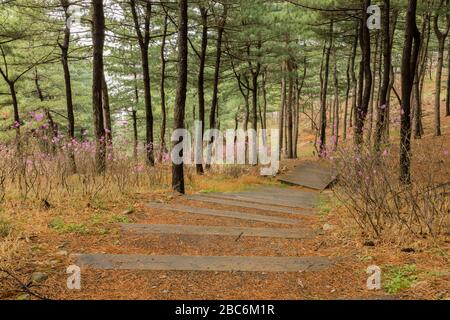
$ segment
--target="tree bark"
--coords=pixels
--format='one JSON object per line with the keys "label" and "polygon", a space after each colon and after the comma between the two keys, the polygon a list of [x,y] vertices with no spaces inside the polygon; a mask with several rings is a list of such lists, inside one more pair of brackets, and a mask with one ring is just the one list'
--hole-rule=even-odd
{"label": "tree bark", "polygon": [[355,65],[356,57],[356,53],[359,40],[359,23],[357,23],[355,35],[353,51],[352,56],[352,66],[351,70],[352,88],[353,93],[352,100],[352,104],[350,112],[349,126],[352,128],[353,126],[353,119],[355,111],[357,106],[358,92],[358,81],[356,75]]}
{"label": "tree bark", "polygon": [[332,19],[330,26],[328,44],[325,51],[325,58],[324,73],[325,73],[323,81],[323,86],[321,94],[321,98],[320,121],[320,151],[321,157],[326,150],[326,139],[327,117],[327,97],[329,74],[329,69],[330,61],[331,49],[333,45],[333,38],[334,22]]}
{"label": "tree bark", "polygon": [[163,35],[160,54],[161,62],[160,90],[161,106],[162,121],[161,125],[160,138],[160,146],[158,162],[162,162],[163,154],[167,153],[166,140],[167,113],[166,108],[166,94],[165,90],[166,66],[167,62],[165,56],[166,43],[168,24],[168,16],[166,15],[164,19]]}
{"label": "tree bark", "polygon": [[294,159],[293,136],[293,107],[294,93],[293,70],[293,63],[290,58],[287,63],[289,84],[288,87],[288,99],[286,111],[287,119],[287,151],[286,155],[288,159]]}
{"label": "tree bark", "polygon": [[210,128],[214,130],[217,126],[217,121],[216,116],[218,105],[219,84],[220,80],[220,73],[222,53],[223,33],[224,35],[226,21],[227,17],[227,8],[228,7],[224,6],[224,11],[223,16],[219,19],[218,26],[218,36],[216,46],[216,56],[214,78],[213,93],[211,110],[210,115]]}
{"label": "tree bark", "polygon": [[[447,24],[443,32],[439,28],[439,21],[440,11],[444,5],[444,0],[441,0],[436,14],[434,20],[434,29],[438,42],[438,59],[436,68],[435,93],[435,136],[441,136],[441,116],[440,114],[441,94],[442,72],[444,60],[444,56],[445,42],[447,37],[450,30],[450,17],[447,13]],[[449,2],[448,0],[445,0],[446,6],[448,6]]]}
{"label": "tree bark", "polygon": [[[61,5],[64,11],[65,15],[65,23],[64,38],[63,43],[59,45],[61,52],[61,61],[63,69],[64,77],[66,104],[68,127],[68,135],[71,143],[75,138],[75,122],[73,101],[73,97],[71,79],[71,75],[69,65],[69,54],[68,54],[70,43],[71,34],[71,30],[69,24],[70,15],[69,10],[69,0],[61,0]],[[75,156],[73,148],[70,148],[69,153],[69,161],[72,174],[77,172]]]}
{"label": "tree bark", "polygon": [[340,120],[340,109],[339,88],[339,82],[338,78],[337,61],[336,53],[334,50],[334,120],[333,124],[334,138],[334,148],[336,149],[338,146],[339,142]]}
{"label": "tree bark", "polygon": [[414,78],[417,68],[418,57],[420,49],[420,40],[421,36],[416,23],[416,16],[417,0],[409,0],[406,18],[406,26],[404,46],[402,61],[402,101],[401,124],[400,160],[400,179],[403,184],[411,184],[411,175],[410,171],[411,159],[411,96],[414,80]]}
{"label": "tree bark", "polygon": [[[204,86],[205,70],[206,59],[208,43],[208,10],[204,7],[200,7],[201,18],[202,22],[202,32],[201,49],[199,59],[200,59],[199,63],[198,84],[199,121],[201,122],[202,128],[202,137],[201,135],[202,146],[201,150],[203,151],[203,141],[205,125],[205,90]],[[196,164],[196,169],[198,174],[203,174],[204,172],[203,164]]]}
{"label": "tree bark", "polygon": [[[178,3],[178,73],[176,95],[176,102],[174,114],[174,130],[184,129],[187,88],[188,72],[188,0],[179,0]],[[184,171],[184,164],[177,164],[173,163],[172,168],[172,186],[174,190],[182,194],[185,194]],[[179,139],[181,140],[174,142],[175,144],[182,143],[182,138]]]}
{"label": "tree bark", "polygon": [[105,137],[108,148],[112,148],[113,143],[112,138],[112,125],[111,114],[109,98],[109,91],[105,75],[103,72],[102,83],[102,103],[104,119],[105,129]]}
{"label": "tree bark", "polygon": [[426,71],[427,63],[428,52],[431,30],[430,20],[431,18],[431,12],[427,12],[425,15],[422,28],[421,50],[420,53],[418,69],[414,84],[414,126],[413,130],[415,139],[421,139],[423,133],[422,116],[422,95],[425,75]]}
{"label": "tree bark", "polygon": [[[284,122],[285,114],[284,116],[285,111],[287,87],[286,84],[286,62],[282,62],[281,74],[282,78],[281,79],[281,103],[279,117],[279,122],[280,140],[279,142],[280,146],[280,150],[282,150],[284,146]],[[280,153],[280,158],[281,156],[281,151]]]}
{"label": "tree bark", "polygon": [[[372,86],[370,102],[369,119],[368,133],[367,134],[368,142],[372,142],[373,123],[374,119],[375,89],[376,85],[374,83]],[[373,68],[373,80],[375,83],[378,67],[378,57],[380,42],[380,32],[377,32],[376,36],[375,45],[374,59]],[[379,77],[381,77],[381,74],[379,74]]]}
{"label": "tree bark", "polygon": [[[371,0],[363,0],[363,16],[360,25],[360,43],[362,55],[361,63],[362,73],[360,70],[360,92],[362,96],[356,110],[355,117],[356,126],[355,127],[355,143],[360,146],[363,142],[364,124],[367,116],[370,100],[373,80],[370,61],[371,57],[371,52],[370,33],[366,23],[368,18],[367,9],[371,4]],[[363,81],[361,81],[361,74],[363,77]]]}
{"label": "tree bark", "polygon": [[139,20],[138,12],[136,6],[136,0],[129,0],[134,22],[135,30],[137,35],[141,53],[141,58],[144,89],[144,99],[146,114],[146,155],[147,161],[150,166],[154,166],[155,162],[154,157],[154,145],[153,110],[152,106],[151,83],[150,75],[149,54],[150,30],[151,8],[151,2],[146,2],[145,8],[144,25],[144,32],[142,32]]}
{"label": "tree bark", "polygon": [[103,173],[106,169],[106,149],[105,132],[103,112],[102,101],[102,87],[104,67],[104,60],[103,56],[105,33],[105,21],[103,0],[92,0],[93,11],[92,12],[92,24],[93,28],[92,32],[93,46],[93,84],[92,88],[93,108],[93,114],[96,142],[97,146],[96,155],[96,168],[98,174]]}

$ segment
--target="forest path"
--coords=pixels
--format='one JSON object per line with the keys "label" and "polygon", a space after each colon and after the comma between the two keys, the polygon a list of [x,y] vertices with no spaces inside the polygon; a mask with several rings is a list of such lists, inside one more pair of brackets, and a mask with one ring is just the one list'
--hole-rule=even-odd
{"label": "forest path", "polygon": [[[149,209],[167,211],[173,214],[190,214],[194,217],[205,216],[211,219],[230,219],[236,221],[235,225],[222,226],[219,220],[216,225],[202,225],[182,224],[178,225],[166,224],[122,224],[123,236],[128,234],[210,237],[220,236],[227,238],[229,242],[235,242],[244,237],[263,238],[302,239],[306,236],[319,235],[319,231],[302,225],[302,221],[305,217],[316,218],[315,207],[318,203],[319,196],[317,192],[310,192],[279,187],[259,187],[248,191],[232,193],[213,193],[204,195],[190,196],[183,197],[174,202],[168,203],[148,202]],[[176,255],[143,255],[86,254],[77,256],[77,264],[82,267],[89,267],[101,269],[114,270],[209,271],[289,272],[321,269],[330,265],[331,261],[326,258],[318,257],[284,257],[281,252],[274,256],[212,256]],[[257,214],[248,212],[242,208],[259,210]],[[268,224],[264,227],[255,227],[254,223]],[[190,202],[192,204],[180,204],[178,200]],[[205,203],[211,207],[204,207]]]}
{"label": "forest path", "polygon": [[[341,257],[319,254],[320,243],[324,234],[319,209],[323,195],[317,190],[296,188],[283,185],[259,186],[242,192],[220,193],[206,193],[177,197],[168,202],[154,201],[147,204],[150,214],[141,216],[140,222],[119,224],[120,229],[121,245],[106,252],[92,252],[75,255],[76,264],[93,275],[108,272],[130,275],[137,272],[153,283],[144,292],[145,298],[162,298],[172,292],[171,298],[200,298],[205,295],[210,298],[222,298],[230,294],[234,299],[241,296],[232,293],[236,291],[236,277],[240,278],[239,282],[246,298],[268,297],[283,298],[283,294],[276,294],[281,288],[303,285],[300,280],[289,284],[279,278],[296,277],[302,273],[313,274],[329,270]],[[161,276],[167,290],[156,292],[161,283]],[[169,279],[175,276],[179,280],[179,286]],[[267,277],[277,279],[267,286]],[[93,276],[93,282],[86,285],[93,286],[99,279]],[[220,284],[210,284],[219,278]],[[298,298],[298,292],[289,292]]]}
{"label": "forest path", "polygon": [[312,299],[337,291],[330,288],[335,270],[341,268],[340,263],[348,260],[341,257],[339,253],[326,249],[326,237],[329,230],[324,231],[320,207],[325,195],[316,190],[280,185],[256,186],[243,192],[219,193],[204,193],[196,195],[178,196],[168,201],[154,201],[147,204],[145,212],[138,215],[138,222],[119,224],[120,245],[113,245],[100,252],[90,247],[87,253],[75,255],[75,264],[83,268],[84,292],[101,292],[102,297],[114,298],[121,297],[144,299]]}

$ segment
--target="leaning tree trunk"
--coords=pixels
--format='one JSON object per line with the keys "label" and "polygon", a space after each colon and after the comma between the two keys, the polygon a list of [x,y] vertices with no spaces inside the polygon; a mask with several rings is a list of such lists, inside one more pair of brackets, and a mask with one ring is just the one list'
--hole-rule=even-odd
{"label": "leaning tree trunk", "polygon": [[[178,3],[178,73],[176,93],[176,101],[174,113],[174,130],[184,129],[186,100],[187,92],[188,68],[188,0],[179,0]],[[172,186],[174,190],[182,194],[185,194],[184,171],[184,163],[179,164],[173,163],[172,172]],[[181,136],[179,141],[174,141],[175,144],[183,143]],[[182,151],[180,156],[183,157],[183,153]]]}

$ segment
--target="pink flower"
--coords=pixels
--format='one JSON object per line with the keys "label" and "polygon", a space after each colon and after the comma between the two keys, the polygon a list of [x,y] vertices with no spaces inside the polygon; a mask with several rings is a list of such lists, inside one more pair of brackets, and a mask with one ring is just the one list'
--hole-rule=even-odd
{"label": "pink flower", "polygon": [[389,152],[386,148],[383,153],[383,156],[386,157],[388,156]]}
{"label": "pink flower", "polygon": [[162,159],[163,162],[167,162],[170,161],[170,154],[168,153],[164,153]]}
{"label": "pink flower", "polygon": [[446,148],[443,152],[444,156],[447,157],[449,156],[449,150],[447,149]]}
{"label": "pink flower", "polygon": [[34,119],[36,122],[40,122],[45,118],[44,114],[38,113],[40,114],[34,114]]}

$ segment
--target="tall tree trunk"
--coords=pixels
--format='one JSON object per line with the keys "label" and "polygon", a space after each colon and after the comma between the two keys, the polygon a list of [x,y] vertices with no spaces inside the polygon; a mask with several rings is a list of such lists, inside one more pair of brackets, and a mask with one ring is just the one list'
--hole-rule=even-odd
{"label": "tall tree trunk", "polygon": [[[256,65],[255,69],[253,69],[252,64],[249,64],[250,68],[252,84],[252,113],[251,111],[252,117],[251,116],[252,125],[252,129],[256,131],[258,130],[258,79],[260,74],[261,68],[261,63],[258,61]],[[260,43],[259,45],[258,44],[260,50]]]}
{"label": "tall tree trunk", "polygon": [[337,61],[336,52],[334,49],[334,120],[333,124],[334,134],[334,146],[335,150],[338,146],[339,142],[340,118],[340,109],[339,88],[339,82],[338,78]]}
{"label": "tall tree trunk", "polygon": [[355,111],[357,106],[358,92],[358,81],[356,75],[355,60],[356,62],[356,53],[358,44],[359,36],[359,31],[358,33],[359,26],[359,22],[357,22],[356,28],[354,43],[353,45],[352,60],[351,74],[352,88],[353,93],[352,96],[352,104],[350,112],[349,127],[352,128],[353,126],[353,119]]}
{"label": "tall tree trunk", "polygon": [[[187,91],[188,69],[188,0],[179,0],[178,3],[178,74],[176,94],[176,102],[174,114],[174,129],[176,130],[185,128],[185,112]],[[172,186],[174,190],[182,194],[185,194],[184,171],[184,164],[177,164],[173,163],[172,174]],[[175,144],[183,143],[182,138],[178,141],[174,141]]]}
{"label": "tall tree trunk", "polygon": [[96,167],[97,173],[103,173],[106,169],[106,150],[105,131],[102,100],[102,86],[104,70],[104,60],[103,56],[105,33],[105,21],[103,0],[92,0],[93,11],[92,12],[92,19],[93,59],[93,84],[92,88],[93,108],[93,114],[96,142],[97,146],[96,155]]}
{"label": "tall tree trunk", "polygon": [[165,56],[166,43],[168,24],[168,16],[166,15],[164,19],[163,36],[161,46],[160,56],[161,60],[161,67],[160,86],[161,108],[162,119],[160,135],[160,146],[159,157],[158,161],[161,162],[163,155],[167,152],[166,143],[166,130],[167,122],[166,99],[165,86],[166,70],[166,66],[167,62]]}
{"label": "tall tree trunk", "polygon": [[288,86],[288,99],[286,111],[287,119],[287,133],[286,131],[287,137],[287,151],[286,155],[288,159],[294,159],[293,136],[293,108],[294,92],[293,69],[293,63],[291,58],[287,61],[289,85]]}
{"label": "tall tree trunk", "polygon": [[216,56],[214,76],[213,93],[211,110],[210,115],[210,128],[214,130],[217,126],[217,120],[218,98],[219,90],[220,74],[222,53],[222,49],[223,35],[225,30],[225,26],[227,17],[227,10],[225,5],[224,7],[224,14],[220,19],[218,23],[218,36],[216,46]]}
{"label": "tall tree trunk", "polygon": [[155,162],[154,157],[154,138],[152,98],[151,91],[150,66],[149,61],[150,24],[152,5],[150,1],[145,3],[144,24],[144,31],[142,32],[136,4],[136,0],[129,0],[134,23],[135,29],[137,35],[141,53],[141,58],[144,89],[144,99],[146,114],[146,155],[147,161],[150,166],[154,166]]}
{"label": "tall tree trunk", "polygon": [[[374,84],[372,86],[370,102],[369,118],[368,135],[367,133],[368,141],[371,142],[372,140],[373,125],[374,117],[374,112],[375,94],[375,89],[376,85]],[[378,67],[378,56],[380,41],[380,32],[377,32],[376,36],[375,47],[374,57],[373,72],[373,79],[374,83],[376,80]],[[379,74],[380,79],[381,78],[381,74]]]}
{"label": "tall tree trunk", "polygon": [[263,105],[263,129],[267,129],[267,89],[266,84],[267,74],[267,70],[266,70],[263,75],[262,82],[262,87]]}
{"label": "tall tree trunk", "polygon": [[449,42],[449,46],[448,63],[448,71],[447,84],[447,88],[446,105],[446,117],[449,117],[450,115],[450,44]]}
{"label": "tall tree trunk", "polygon": [[137,112],[139,105],[139,93],[137,79],[137,75],[135,71],[134,74],[134,83],[135,89],[134,87],[135,101],[135,108],[132,109],[132,115],[131,113],[132,118],[133,128],[133,155],[136,162],[138,158],[138,135],[137,116]]}
{"label": "tall tree trunk", "polygon": [[104,119],[105,129],[105,137],[107,145],[111,148],[113,143],[112,138],[112,124],[110,107],[109,96],[109,92],[105,74],[103,74],[102,81],[102,103]]}
{"label": "tall tree trunk", "polygon": [[418,68],[417,75],[414,82],[414,126],[413,130],[415,139],[421,139],[423,130],[422,119],[422,95],[425,75],[426,71],[428,51],[431,31],[430,24],[431,12],[427,12],[425,15],[422,28],[421,50],[420,52]]}
{"label": "tall tree trunk", "polygon": [[[205,125],[205,98],[204,79],[206,59],[208,43],[208,10],[204,7],[200,7],[200,11],[202,20],[202,38],[201,49],[199,58],[200,60],[198,78],[198,90],[199,116],[199,120],[202,126],[201,146],[203,152],[203,141]],[[204,172],[203,164],[196,164],[196,169],[198,174],[203,174]]]}
{"label": "tall tree trunk", "polygon": [[[394,87],[396,74],[395,73],[394,67],[391,62],[390,76],[390,80],[387,93],[386,106],[384,113],[385,113],[385,118],[384,125],[385,129],[383,135],[383,137],[386,143],[390,141],[390,129],[391,107],[391,101],[390,97]],[[391,49],[393,47],[396,29],[397,24],[399,16],[399,10],[394,8],[392,10],[392,17],[390,39],[391,43],[390,44]]]}
{"label": "tall tree trunk", "polygon": [[20,144],[20,140],[21,132],[20,127],[21,129],[21,121],[19,111],[18,100],[14,81],[8,81],[8,84],[10,91],[13,107],[14,121],[14,125],[16,133],[16,143],[19,150]]}
{"label": "tall tree trunk", "polygon": [[331,49],[333,45],[333,40],[334,22],[332,19],[330,23],[329,37],[327,46],[325,52],[325,58],[324,73],[325,73],[323,82],[323,86],[321,94],[322,98],[321,98],[320,121],[320,151],[321,157],[326,150],[326,143],[327,113],[327,95],[328,89],[329,71],[330,61]]}
{"label": "tall tree trunk", "polygon": [[138,136],[137,117],[137,110],[132,110],[132,115],[133,133],[133,157],[135,160],[135,162],[138,158]]}
{"label": "tall tree trunk", "polygon": [[[218,129],[218,103],[219,87],[220,79],[221,63],[222,53],[223,35],[225,30],[225,26],[227,17],[227,8],[228,7],[224,6],[224,11],[223,16],[219,19],[218,24],[218,34],[216,46],[216,55],[214,77],[213,92],[212,103],[210,113],[210,120],[209,118],[210,125],[210,129]],[[208,150],[211,150],[214,142],[214,138],[212,136],[208,144]],[[208,170],[211,165],[209,163],[205,166]]]}
{"label": "tall tree trunk", "polygon": [[[63,69],[64,77],[66,104],[68,127],[68,136],[71,142],[75,139],[75,122],[72,90],[70,69],[69,66],[69,57],[68,53],[70,44],[71,32],[69,23],[69,19],[71,19],[69,11],[69,0],[61,0],[61,5],[64,11],[65,15],[65,22],[66,24],[64,32],[64,39],[62,44],[58,44],[61,50],[61,61]],[[73,148],[69,148],[69,161],[72,174],[77,172],[75,157]]]}
{"label": "tall tree trunk", "polygon": [[441,118],[440,114],[441,94],[442,71],[443,67],[444,51],[445,43],[443,38],[438,41],[438,58],[436,70],[435,89],[435,136],[441,136]]}
{"label": "tall tree trunk", "polygon": [[366,23],[368,18],[367,9],[371,4],[371,0],[363,0],[363,17],[360,24],[360,43],[362,55],[361,65],[362,71],[360,74],[360,81],[362,72],[363,79],[360,82],[362,97],[359,102],[361,102],[357,107],[355,115],[355,120],[356,124],[355,129],[355,141],[357,145],[361,145],[363,141],[364,124],[367,116],[370,100],[373,80],[370,61],[371,57],[371,52],[370,33]]}
{"label": "tall tree trunk", "polygon": [[444,1],[447,7],[450,1],[447,0],[441,0],[436,14],[434,20],[434,29],[438,42],[438,59],[436,68],[435,93],[435,136],[441,136],[441,114],[440,116],[441,92],[442,72],[444,60],[444,56],[445,42],[447,37],[450,30],[450,17],[447,13],[447,24],[445,29],[442,32],[439,27],[439,18],[440,14],[439,12],[444,7]]}
{"label": "tall tree trunk", "polygon": [[403,184],[411,184],[411,175],[410,171],[411,157],[411,96],[414,80],[414,78],[417,68],[418,57],[420,49],[420,40],[421,36],[416,23],[416,16],[417,0],[409,0],[406,18],[406,26],[404,46],[402,61],[402,101],[401,124],[400,160],[400,179]]}
{"label": "tall tree trunk", "polygon": [[[281,79],[281,101],[279,117],[279,122],[280,140],[279,142],[280,146],[280,150],[282,150],[284,146],[284,124],[285,112],[287,88],[286,83],[286,63],[284,60],[282,63],[281,74],[282,78]],[[280,158],[281,156],[281,151],[280,153]]]}
{"label": "tall tree trunk", "polygon": [[352,87],[352,71],[354,74],[354,65],[356,53],[357,45],[357,35],[354,42],[353,43],[351,54],[348,60],[346,76],[347,78],[347,84],[346,95],[344,113],[343,134],[343,140],[347,140],[348,119],[349,109],[350,92]]}
{"label": "tall tree trunk", "polygon": [[[58,129],[58,125],[55,123],[50,111],[49,108],[45,108],[45,116],[46,116],[49,127],[48,131],[51,138],[50,141],[55,141],[59,135]],[[38,97],[41,102],[45,102],[45,98],[44,95],[40,86],[38,69],[39,68],[35,67],[35,74],[34,81]],[[53,152],[51,153],[56,154],[57,148],[56,143],[51,143],[51,145],[50,146],[48,142],[44,145],[46,145],[46,150],[48,153]]]}

